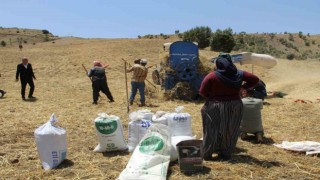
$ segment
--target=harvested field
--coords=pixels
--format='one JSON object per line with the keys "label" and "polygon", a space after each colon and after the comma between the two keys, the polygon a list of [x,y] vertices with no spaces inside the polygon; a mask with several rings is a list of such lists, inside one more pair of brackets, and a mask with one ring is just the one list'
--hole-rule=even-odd
{"label": "harvested field", "polygon": [[[126,97],[123,58],[131,62],[139,58],[147,58],[151,64],[159,64],[159,53],[165,40],[157,39],[96,39],[62,38],[53,43],[47,42],[34,45],[24,45],[22,52],[16,47],[0,48],[0,89],[7,91],[7,95],[0,99],[0,177],[4,179],[116,179],[125,167],[132,154],[124,152],[96,153],[92,151],[98,142],[93,122],[99,112],[104,112],[118,116],[122,120],[126,139],[128,135],[128,117],[126,105]],[[268,91],[278,91],[288,94],[283,98],[271,97],[264,100],[271,105],[266,105],[262,111],[266,142],[262,144],[256,144],[252,141],[243,141],[239,139],[236,152],[230,161],[204,161],[204,171],[197,174],[187,175],[180,172],[178,163],[172,163],[168,172],[168,179],[283,179],[320,179],[320,161],[319,156],[307,156],[302,153],[295,153],[276,148],[272,143],[280,143],[285,140],[290,141],[320,141],[320,61],[289,61],[280,59],[278,65],[272,69],[265,69],[258,67],[253,68],[255,74],[259,76],[267,85]],[[53,112],[59,120],[57,124],[67,130],[67,144],[68,150],[67,159],[56,170],[44,171],[41,166],[34,139],[34,130],[47,121]],[[108,84],[116,102],[110,104],[107,99],[103,94],[97,106],[92,105],[92,96],[91,83],[82,67],[83,63],[89,70],[94,59],[99,59],[111,66],[107,70]],[[147,98],[148,109],[154,112],[159,110],[168,111],[174,111],[175,107],[181,105],[185,107],[184,111],[191,114],[193,131],[198,138],[202,138],[202,123],[200,113],[203,102],[189,102],[177,100],[168,101],[159,95]],[[33,66],[36,77],[35,84],[35,91],[36,101],[22,101],[20,94],[20,82],[15,82],[16,66],[24,55],[29,57],[29,61]],[[201,50],[200,55],[210,58],[218,54],[205,50]],[[139,110],[137,98],[134,105],[129,107],[131,112]],[[239,66],[241,70],[253,71],[251,65]],[[307,103],[293,102],[297,99],[304,99]],[[152,82],[150,73],[147,78]]]}

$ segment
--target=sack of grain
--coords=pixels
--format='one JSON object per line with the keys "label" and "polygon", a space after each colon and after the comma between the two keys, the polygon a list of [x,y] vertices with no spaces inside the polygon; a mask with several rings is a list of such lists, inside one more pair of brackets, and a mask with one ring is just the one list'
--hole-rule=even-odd
{"label": "sack of grain", "polygon": [[165,180],[167,175],[168,166],[170,161],[171,139],[170,131],[168,127],[162,124],[152,124],[146,134],[139,143],[135,149],[125,169],[123,170],[118,178],[120,180],[137,180],[135,179],[144,180],[150,180],[148,179],[157,180]]}
{"label": "sack of grain", "polygon": [[57,167],[66,157],[67,152],[66,137],[66,131],[62,128],[53,124],[58,121],[57,120],[54,114],[52,114],[49,121],[36,129],[34,132],[35,139],[38,151],[42,165],[45,170],[48,170]]}
{"label": "sack of grain", "polygon": [[109,115],[105,113],[100,113],[96,119],[94,120],[95,124],[96,131],[98,138],[99,144],[95,147],[94,152],[103,152],[110,151],[125,150],[128,148],[127,147],[125,139],[123,135],[123,128],[120,120],[118,116],[113,115]]}
{"label": "sack of grain", "polygon": [[168,121],[168,125],[171,131],[172,136],[192,136],[191,117],[192,116],[188,113],[183,113],[182,111],[184,107],[182,106],[178,106],[175,113],[169,113],[167,116]]}

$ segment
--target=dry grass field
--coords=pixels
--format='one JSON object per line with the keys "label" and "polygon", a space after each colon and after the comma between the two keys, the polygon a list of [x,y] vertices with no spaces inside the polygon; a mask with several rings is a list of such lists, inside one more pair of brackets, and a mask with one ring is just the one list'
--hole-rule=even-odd
{"label": "dry grass field", "polygon": [[[123,58],[132,62],[137,58],[147,58],[151,64],[159,64],[159,53],[162,49],[162,44],[169,40],[157,39],[96,39],[62,38],[53,43],[49,42],[25,45],[21,52],[16,46],[0,48],[0,88],[8,92],[0,101],[0,179],[116,179],[127,163],[130,158],[131,154],[124,152],[96,153],[92,151],[98,142],[93,122],[99,112],[104,112],[118,116],[122,120],[126,139],[128,135],[128,117],[126,106],[126,96]],[[320,179],[320,161],[319,156],[307,156],[303,153],[297,153],[276,148],[272,143],[280,143],[285,140],[290,141],[304,141],[308,140],[320,142],[320,61],[291,61],[279,59],[278,65],[272,69],[265,69],[258,67],[253,68],[255,74],[266,82],[268,91],[280,91],[287,94],[284,98],[271,97],[265,100],[269,103],[262,111],[265,134],[265,144],[255,144],[252,140],[244,141],[239,139],[236,152],[230,161],[205,161],[203,172],[191,175],[187,175],[180,172],[178,163],[171,163],[168,172],[167,179],[275,179]],[[54,112],[58,120],[57,124],[67,130],[67,159],[57,169],[46,171],[42,169],[36,148],[34,136],[34,130],[47,121]],[[107,69],[108,85],[115,99],[115,103],[109,103],[107,98],[103,95],[96,106],[91,104],[92,100],[92,94],[91,83],[82,67],[83,63],[89,70],[94,59],[99,59],[111,66]],[[145,107],[154,112],[159,110],[172,111],[180,104],[185,107],[184,111],[191,114],[193,131],[198,138],[202,137],[202,125],[200,112],[203,102],[167,101],[162,97],[159,87],[159,92],[152,97],[148,97],[146,103],[153,106]],[[16,65],[21,62],[23,56],[29,57],[29,61],[33,66],[36,77],[35,84],[35,91],[36,101],[22,101],[20,94],[20,82],[15,82]],[[200,55],[210,58],[216,55],[216,53],[202,49]],[[140,110],[137,99],[135,104],[130,107],[130,112]],[[241,66],[237,67],[251,72],[251,65]],[[305,99],[307,103],[293,102],[297,99]],[[148,79],[151,80],[151,72]]]}

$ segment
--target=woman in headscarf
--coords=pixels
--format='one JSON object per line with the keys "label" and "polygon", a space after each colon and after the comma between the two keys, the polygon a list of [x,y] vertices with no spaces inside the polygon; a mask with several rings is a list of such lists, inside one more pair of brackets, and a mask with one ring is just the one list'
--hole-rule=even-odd
{"label": "woman in headscarf", "polygon": [[231,60],[231,56],[227,54],[219,56],[215,61],[217,70],[208,74],[203,80],[199,91],[200,95],[206,98],[206,102],[201,110],[203,125],[203,137],[204,159],[207,160],[212,160],[212,153],[217,153],[219,158],[225,160],[229,159],[235,148],[240,131],[240,123],[242,118],[243,106],[239,93],[242,88],[246,89],[254,87],[258,83],[259,79],[258,77],[245,71],[238,70]]}
{"label": "woman in headscarf", "polygon": [[93,64],[93,66],[88,73],[88,75],[92,80],[93,98],[93,103],[91,104],[97,104],[97,103],[99,96],[99,92],[101,91],[106,95],[109,100],[109,102],[114,102],[113,96],[112,95],[109,89],[107,82],[107,78],[105,72],[105,67],[106,69],[109,65],[108,64],[104,66],[102,64],[100,61],[94,61]]}

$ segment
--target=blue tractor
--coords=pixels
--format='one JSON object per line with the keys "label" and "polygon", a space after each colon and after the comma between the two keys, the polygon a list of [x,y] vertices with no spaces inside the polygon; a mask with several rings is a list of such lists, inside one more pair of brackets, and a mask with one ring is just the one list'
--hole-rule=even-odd
{"label": "blue tractor", "polygon": [[165,92],[170,91],[174,91],[177,98],[182,99],[194,99],[198,97],[199,88],[204,77],[204,75],[198,72],[199,64],[199,51],[198,47],[195,43],[191,42],[182,41],[178,41],[173,43],[169,45],[169,55],[166,59],[166,61],[161,63],[159,68],[155,69],[152,75],[154,83],[160,85]]}

